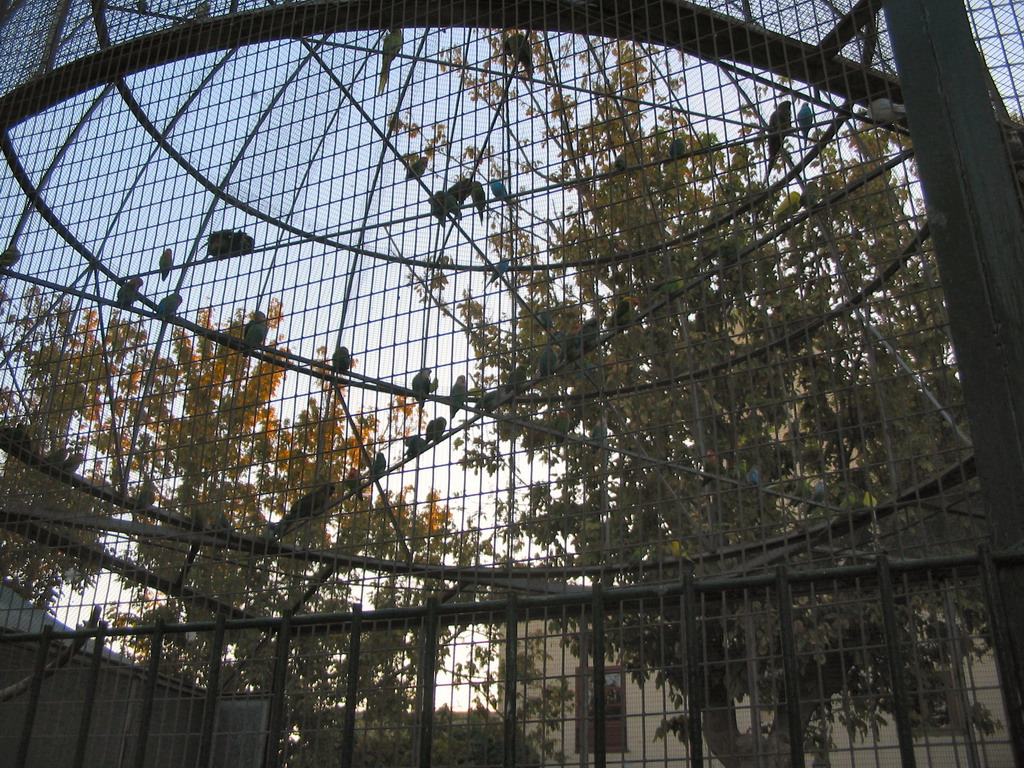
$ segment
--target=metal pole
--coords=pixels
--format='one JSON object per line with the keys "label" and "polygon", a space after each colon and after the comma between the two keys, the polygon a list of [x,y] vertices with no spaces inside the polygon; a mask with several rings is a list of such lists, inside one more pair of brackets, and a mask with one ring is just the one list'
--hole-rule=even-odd
{"label": "metal pole", "polygon": [[80,719],[75,752],[72,763],[72,768],[82,768],[85,764],[85,759],[89,736],[92,724],[92,717],[98,685],[101,663],[105,646],[105,624],[100,623],[99,632],[93,640],[94,645],[86,684],[85,695]]}
{"label": "metal pole", "polygon": [[790,763],[793,768],[804,768],[804,725],[802,720],[795,633],[793,621],[792,598],[788,580],[788,574],[784,566],[779,566],[776,571],[776,588],[779,605],[780,636],[782,650],[788,732],[790,751]]}
{"label": "metal pole", "polygon": [[427,603],[427,613],[423,621],[421,666],[419,675],[420,699],[418,753],[418,768],[431,768],[433,736],[435,692],[436,688],[436,671],[438,632],[438,598],[430,598]]}
{"label": "metal pole", "polygon": [[14,764],[18,768],[23,768],[26,764],[43,682],[45,675],[52,629],[52,625],[46,625],[43,630],[43,635],[36,655],[35,664],[29,690],[20,738]]}
{"label": "metal pole", "polygon": [[292,630],[292,613],[288,610],[283,614],[278,633],[272,678],[270,706],[268,716],[268,729],[264,768],[274,768],[282,764],[282,743],[285,727],[285,697]]}
{"label": "metal pole", "polygon": [[212,754],[214,731],[214,726],[220,690],[220,673],[221,669],[225,634],[226,618],[225,614],[218,614],[210,651],[209,669],[206,684],[207,688],[203,711],[203,720],[200,736],[199,753],[197,763],[200,768],[208,768]]}
{"label": "metal pole", "polygon": [[150,641],[150,655],[147,674],[144,685],[140,711],[134,762],[135,768],[144,768],[150,733],[154,703],[161,659],[164,629],[164,620],[159,618],[156,622],[156,627]]}
{"label": "metal pole", "polygon": [[877,563],[881,607],[883,622],[886,656],[891,678],[891,693],[893,705],[893,717],[896,728],[902,768],[915,768],[916,764],[911,723],[909,699],[905,681],[904,670],[905,665],[899,639],[900,635],[900,626],[896,615],[894,591],[889,564],[886,556],[879,556]]}
{"label": "metal pole", "polygon": [[341,768],[351,768],[353,763],[356,716],[356,709],[359,697],[359,668],[362,626],[362,605],[357,603],[352,606],[352,620],[348,655],[345,709],[343,724],[342,743]]}
{"label": "metal pole", "polygon": [[687,686],[687,718],[690,764],[694,768],[703,768],[703,735],[702,731],[703,683],[700,667],[703,656],[701,639],[697,622],[697,600],[693,568],[688,568],[683,575],[684,590],[683,599],[686,674]]}
{"label": "metal pole", "polygon": [[[961,0],[890,0],[885,9],[925,199],[966,398],[987,520],[993,542],[1001,549],[1011,549],[1024,542],[1024,219],[1000,130],[989,97],[988,80]],[[999,573],[1005,594],[1024,594],[1024,570],[1008,567]],[[1005,604],[1010,627],[1024,627],[1024,600]],[[1024,631],[1011,634],[1017,658],[1024,658]]]}
{"label": "metal pole", "polygon": [[606,768],[606,691],[605,666],[604,609],[602,583],[596,582],[593,588],[592,618],[591,623],[592,628],[593,692],[594,723],[593,728],[595,745],[593,762],[594,768]]}
{"label": "metal pole", "polygon": [[503,768],[516,768],[516,748],[518,665],[517,647],[518,635],[518,599],[516,593],[509,593],[506,611],[505,627],[504,713]]}

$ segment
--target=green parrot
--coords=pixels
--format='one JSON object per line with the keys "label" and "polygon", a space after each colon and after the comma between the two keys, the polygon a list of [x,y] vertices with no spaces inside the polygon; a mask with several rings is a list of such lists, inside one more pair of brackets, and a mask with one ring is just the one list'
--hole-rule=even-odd
{"label": "green parrot", "polygon": [[533,61],[531,44],[527,35],[521,32],[516,32],[507,37],[503,44],[503,55],[506,60],[506,68],[508,68],[508,58],[511,57],[512,61],[509,71],[513,75],[521,65],[525,76],[524,80],[533,79]]}
{"label": "green parrot", "polygon": [[613,319],[614,326],[617,328],[622,328],[632,323],[635,318],[635,309],[636,299],[629,297],[623,297],[617,304]]}
{"label": "green parrot", "polygon": [[513,392],[521,388],[527,381],[529,377],[527,366],[516,366],[510,373],[506,383],[506,391]]}
{"label": "green parrot", "polygon": [[769,118],[767,126],[767,145],[768,149],[767,166],[768,176],[781,152],[785,135],[791,130],[792,108],[792,101],[786,100],[781,102]]}
{"label": "green parrot", "polygon": [[427,396],[431,393],[436,385],[431,380],[431,373],[432,369],[428,367],[420,370],[413,379],[410,387],[415,397],[420,410],[423,410]]}
{"label": "green parrot", "polygon": [[429,443],[422,436],[417,435],[406,438],[405,443],[405,459],[413,459],[425,452],[429,447]]}
{"label": "green parrot", "polygon": [[133,508],[137,510],[147,509],[153,506],[156,501],[156,494],[152,485],[147,481],[140,489],[133,503]]}
{"label": "green parrot", "polygon": [[688,148],[685,140],[681,138],[676,138],[669,144],[669,158],[672,160],[678,160],[682,158],[687,154]]}
{"label": "green parrot", "polygon": [[601,324],[599,319],[595,317],[585,321],[580,328],[579,337],[583,352],[585,354],[596,349],[600,342],[601,330]]}
{"label": "green parrot", "polygon": [[461,220],[462,216],[460,200],[449,191],[433,193],[428,199],[431,213],[442,225],[450,214],[457,220]]}
{"label": "green parrot", "polygon": [[798,212],[803,200],[803,197],[800,192],[791,191],[784,197],[774,213],[774,218],[778,223]]}
{"label": "green parrot", "polygon": [[5,249],[0,255],[0,268],[9,268],[17,264],[21,257],[21,253],[17,247],[12,244]]}
{"label": "green parrot", "polygon": [[332,357],[332,370],[336,373],[342,375],[347,374],[351,369],[353,361],[349,349],[345,346],[340,346],[335,351]]}
{"label": "green parrot", "polygon": [[474,181],[466,176],[457,180],[446,192],[459,202],[460,207],[471,197],[473,189]]}
{"label": "green parrot", "polygon": [[563,349],[565,359],[570,362],[577,360],[583,355],[583,346],[581,336],[583,326],[577,325],[573,329],[563,341]]}
{"label": "green parrot", "polygon": [[504,396],[502,389],[500,387],[486,392],[480,397],[477,406],[478,409],[487,413],[492,413],[502,403]]}
{"label": "green parrot", "polygon": [[485,214],[487,209],[487,196],[483,186],[479,181],[473,181],[470,193],[473,204],[477,211],[480,219],[483,220]]}
{"label": "green parrot", "polygon": [[175,292],[163,298],[157,305],[156,314],[160,317],[165,319],[174,317],[183,300],[179,293]]}
{"label": "green parrot", "polygon": [[262,345],[265,341],[268,333],[268,326],[266,314],[258,310],[252,313],[251,320],[244,326],[243,342],[248,347],[254,347]]}
{"label": "green parrot", "polygon": [[44,456],[43,460],[63,472],[70,474],[74,474],[84,461],[84,453],[79,452],[74,454],[69,455],[66,448],[59,448]]}
{"label": "green parrot", "polygon": [[422,178],[428,166],[428,157],[412,154],[408,154],[403,159],[406,166],[406,180],[412,180]]}
{"label": "green parrot", "polygon": [[34,443],[30,427],[21,423],[15,423],[0,427],[0,447],[9,452],[13,450],[17,452],[28,453],[34,453]]}
{"label": "green parrot", "polygon": [[141,297],[140,289],[144,280],[137,276],[132,278],[126,283],[120,286],[115,303],[116,306],[122,309],[126,309]]}
{"label": "green parrot", "polygon": [[384,476],[388,468],[388,463],[386,455],[378,451],[370,468],[370,479],[375,482]]}
{"label": "green parrot", "polygon": [[465,407],[468,394],[467,379],[465,375],[460,375],[452,385],[450,393],[451,404],[450,409],[450,416],[453,420],[459,409]]}
{"label": "green parrot", "polygon": [[559,444],[563,443],[567,437],[572,425],[572,419],[566,410],[563,409],[556,412],[549,422],[548,426],[556,433],[555,438],[555,442]]}
{"label": "green parrot", "polygon": [[425,432],[426,441],[431,444],[437,443],[443,438],[447,425],[447,420],[442,415],[430,421],[427,425]]}
{"label": "green parrot", "polygon": [[538,363],[538,369],[541,376],[546,377],[552,375],[558,363],[558,354],[552,346],[548,345],[541,354]]}
{"label": "green parrot", "polygon": [[382,43],[382,52],[381,69],[378,90],[378,95],[383,94],[386,88],[388,82],[391,65],[403,46],[404,42],[403,34],[401,28],[392,28],[384,37]]}
{"label": "green parrot", "polygon": [[595,444],[591,446],[594,451],[601,447],[605,447],[607,444],[608,429],[605,417],[603,414],[593,426],[590,433],[590,439]]}
{"label": "green parrot", "polygon": [[342,482],[342,490],[352,496],[362,496],[360,491],[361,485],[361,477],[357,468],[353,467],[348,472],[345,478]]}
{"label": "green parrot", "polygon": [[170,248],[166,248],[160,256],[158,265],[162,281],[169,277],[173,264],[173,253]]}
{"label": "green parrot", "polygon": [[313,489],[305,494],[296,501],[291,508],[279,521],[268,523],[264,532],[264,536],[269,539],[279,539],[289,531],[299,521],[310,518],[324,510],[336,490],[336,483],[330,482]]}

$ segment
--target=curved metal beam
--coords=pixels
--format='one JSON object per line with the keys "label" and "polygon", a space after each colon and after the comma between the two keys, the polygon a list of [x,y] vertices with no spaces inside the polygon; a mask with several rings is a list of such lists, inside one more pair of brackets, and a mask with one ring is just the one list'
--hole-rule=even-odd
{"label": "curved metal beam", "polygon": [[168,63],[227,48],[283,39],[296,39],[339,32],[405,26],[507,28],[520,27],[633,40],[669,46],[709,61],[726,59],[822,88],[862,105],[881,93],[902,100],[898,78],[829,54],[833,46],[822,48],[753,26],[748,23],[683,0],[664,0],[645,3],[644,14],[636,14],[630,0],[606,0],[600,3],[550,2],[515,2],[463,0],[443,3],[431,0],[382,3],[377,0],[356,0],[349,2],[316,2],[275,6],[246,13],[184,23],[89,54],[12,89],[0,99],[0,130],[6,129],[73,96],[113,80]]}

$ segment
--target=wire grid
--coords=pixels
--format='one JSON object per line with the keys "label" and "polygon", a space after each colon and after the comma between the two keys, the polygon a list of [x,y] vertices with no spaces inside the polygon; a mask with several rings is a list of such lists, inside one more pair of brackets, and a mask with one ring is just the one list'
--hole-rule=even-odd
{"label": "wire grid", "polygon": [[[339,31],[284,40],[261,28],[260,42],[239,46],[211,38],[205,52],[136,71],[55,102],[48,96],[6,135],[3,219],[21,259],[5,273],[3,350],[5,587],[74,624],[96,604],[118,625],[343,610],[355,601],[377,609],[480,598],[492,589],[551,594],[604,584],[675,582],[689,568],[709,577],[871,562],[881,553],[904,558],[970,551],[987,536],[973,475],[970,438],[906,125],[865,115],[866,100],[792,80],[749,64],[753,51],[716,48],[714,62],[668,47],[608,37],[540,31],[527,31],[532,73],[512,47],[517,30],[410,26],[386,69],[387,29]],[[166,6],[13,5],[4,24],[8,92],[63,65],[72,79],[77,59],[155,32],[186,45],[225,15],[282,11],[251,5]],[[709,10],[813,46],[851,9],[803,2],[792,7],[727,5]],[[1009,111],[1017,113],[1020,33],[1007,9],[972,8],[980,45]],[[868,72],[898,91],[881,15],[839,47],[850,73]],[[774,165],[767,164],[771,114],[791,99],[794,124]],[[224,257],[209,246],[217,232],[243,232],[254,246]],[[269,317],[265,343],[245,342],[245,328],[258,310]],[[55,23],[60,32],[44,50],[13,43]],[[140,297],[120,308],[118,297],[135,275],[143,280]],[[484,198],[479,210],[460,180],[479,182]],[[418,406],[415,376],[429,367],[429,382]],[[348,371],[331,362],[342,345],[354,360]],[[158,303],[174,292],[183,300],[172,313]],[[339,5],[331,24],[356,27]],[[158,261],[166,248],[174,261],[165,278]],[[610,22],[632,31],[637,23],[622,13]],[[811,108],[809,128],[796,122],[803,106]],[[632,7],[637,20],[657,6]]]}
{"label": "wire grid", "polygon": [[[800,712],[799,753],[820,765],[898,764],[943,765],[1013,765],[989,637],[989,607],[976,562],[946,563],[899,563],[770,579],[705,580],[634,594],[609,589],[598,610],[591,594],[570,600],[548,596],[481,603],[379,611],[238,622],[214,631],[208,623],[111,628],[126,652],[141,653],[139,664],[104,648],[114,638],[102,635],[69,663],[55,661],[67,631],[49,642],[51,671],[33,685],[33,695],[56,716],[35,719],[28,755],[62,765],[72,753],[88,756],[84,764],[103,766],[120,754],[132,765],[287,765],[291,766],[476,765],[674,765],[695,760],[693,736],[722,765],[792,765],[787,712]],[[0,681],[31,677],[41,644],[6,637]],[[0,740],[12,755],[18,752],[19,725],[29,722],[24,697],[0,703],[9,727],[0,732]],[[739,697],[732,691],[755,678],[758,684]]]}

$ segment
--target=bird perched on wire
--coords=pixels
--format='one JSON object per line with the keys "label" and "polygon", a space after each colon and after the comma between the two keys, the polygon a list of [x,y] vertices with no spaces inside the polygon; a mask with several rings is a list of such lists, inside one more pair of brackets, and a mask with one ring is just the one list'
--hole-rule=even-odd
{"label": "bird perched on wire", "polygon": [[431,393],[436,386],[436,382],[431,380],[431,368],[427,367],[422,369],[414,376],[410,387],[415,397],[420,410],[424,408],[427,396]]}
{"label": "bird perched on wire", "polygon": [[871,101],[865,114],[873,122],[881,124],[891,124],[904,120],[906,116],[906,110],[903,104],[895,103],[887,98],[879,98]]}
{"label": "bird perched on wire", "polygon": [[803,196],[800,192],[794,191],[790,191],[782,200],[774,212],[774,218],[778,223],[798,212],[803,202]]}
{"label": "bird perched on wire", "polygon": [[163,298],[157,305],[156,314],[160,317],[165,319],[174,317],[183,300],[179,293],[175,292]]}
{"label": "bird perched on wire", "polygon": [[299,522],[321,513],[328,504],[336,489],[336,483],[328,482],[313,489],[302,496],[293,504],[291,508],[279,521],[268,523],[264,531],[265,538],[272,539],[279,539]]}
{"label": "bird perched on wire", "polygon": [[552,375],[558,364],[559,356],[554,347],[549,344],[545,347],[538,360],[538,369],[540,376],[545,377]]}
{"label": "bird perched on wire", "polygon": [[461,207],[465,202],[471,196],[474,182],[470,177],[462,177],[455,181],[445,192],[449,194],[458,201]]}
{"label": "bird perched on wire", "polygon": [[347,346],[339,346],[332,355],[332,370],[336,373],[342,375],[347,374],[351,369],[353,361],[349,350]]}
{"label": "bird perched on wire", "polygon": [[403,46],[404,42],[403,34],[401,28],[392,28],[384,37],[382,43],[382,52],[381,69],[378,88],[378,95],[383,94],[388,82],[391,65]]}
{"label": "bird perched on wire", "polygon": [[672,160],[678,160],[683,158],[688,152],[688,148],[685,140],[681,138],[676,138],[669,144],[669,158]]}
{"label": "bird perched on wire", "polygon": [[493,272],[486,284],[489,285],[497,281],[507,274],[511,268],[511,261],[506,258],[502,258],[493,268]]}
{"label": "bird perched on wire", "polygon": [[375,457],[370,467],[369,473],[371,481],[375,482],[384,476],[388,468],[388,463],[386,455],[382,452],[378,452]]}
{"label": "bird perched on wire", "polygon": [[623,297],[618,302],[613,317],[613,325],[617,328],[623,328],[632,323],[636,316],[636,307],[639,301],[633,297]]}
{"label": "bird perched on wire", "polygon": [[792,102],[788,100],[783,100],[769,118],[767,126],[767,146],[768,150],[767,165],[767,174],[770,175],[772,169],[782,150],[785,134],[791,130],[792,124]]}
{"label": "bird perched on wire", "polygon": [[478,213],[480,219],[483,220],[487,207],[487,200],[486,193],[482,184],[477,181],[473,181],[472,184],[470,194],[473,204]]}
{"label": "bird perched on wire", "polygon": [[503,201],[509,199],[510,195],[509,191],[503,181],[499,180],[492,180],[489,184],[492,193],[496,199]]}
{"label": "bird perched on wire", "polygon": [[253,252],[255,244],[253,238],[244,232],[238,231],[223,230],[210,233],[207,242],[207,253],[210,258],[222,259],[249,254]]}
{"label": "bird perched on wire", "polygon": [[804,103],[797,115],[797,123],[805,140],[809,137],[809,133],[813,126],[814,120],[814,114],[812,109],[809,104]]}
{"label": "bird perched on wire", "polygon": [[443,436],[447,426],[447,421],[444,416],[439,416],[429,422],[425,430],[425,437],[427,442],[431,444],[439,442]]}
{"label": "bird perched on wire", "polygon": [[[519,67],[522,66],[525,81],[533,78],[533,67],[532,48],[528,36],[521,32],[515,32],[507,37],[504,41],[502,50],[509,72],[514,75]],[[510,69],[507,62],[510,57],[512,61]]]}
{"label": "bird perched on wire", "polygon": [[0,268],[8,268],[17,264],[21,257],[21,253],[15,245],[12,244],[0,254]]}
{"label": "bird perched on wire", "polygon": [[442,225],[450,214],[457,220],[461,220],[462,216],[461,207],[461,202],[449,191],[440,191],[432,194],[429,198],[429,202],[431,213]]}
{"label": "bird perched on wire", "polygon": [[252,315],[250,320],[244,327],[243,339],[244,343],[247,347],[254,347],[262,345],[265,341],[268,333],[268,326],[267,317],[262,311],[256,310]]}
{"label": "bird perched on wire", "polygon": [[141,294],[140,290],[143,284],[143,279],[137,276],[132,278],[126,283],[119,288],[115,302],[115,305],[121,309],[125,309],[129,307],[140,298]]}
{"label": "bird perched on wire", "polygon": [[406,168],[406,179],[410,180],[422,178],[428,166],[428,157],[413,154],[409,154],[403,158]]}
{"label": "bird perched on wire", "polygon": [[450,398],[451,402],[450,409],[450,416],[453,420],[459,410],[464,407],[467,401],[468,393],[467,379],[465,375],[460,375],[452,385],[450,393]]}
{"label": "bird perched on wire", "polygon": [[158,264],[161,277],[161,280],[165,280],[170,274],[173,264],[173,253],[170,248],[166,248],[160,256]]}
{"label": "bird perched on wire", "polygon": [[419,435],[409,437],[405,439],[405,459],[413,459],[428,450],[429,446],[429,442]]}

